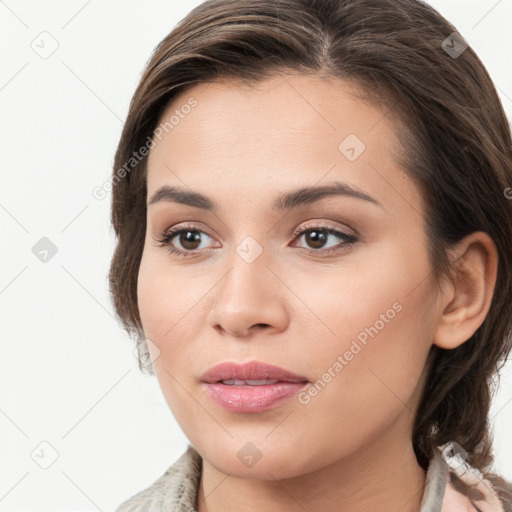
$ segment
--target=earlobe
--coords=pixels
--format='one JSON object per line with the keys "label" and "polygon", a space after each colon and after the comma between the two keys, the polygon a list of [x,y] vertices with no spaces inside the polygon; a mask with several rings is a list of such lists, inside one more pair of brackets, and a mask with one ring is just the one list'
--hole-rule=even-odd
{"label": "earlobe", "polygon": [[433,343],[441,348],[448,349],[454,349],[469,339],[483,323],[489,310],[496,283],[498,263],[498,254],[495,244],[492,239],[487,233],[481,231],[472,233],[463,239],[453,250],[452,264],[453,269],[450,294],[444,295]]}

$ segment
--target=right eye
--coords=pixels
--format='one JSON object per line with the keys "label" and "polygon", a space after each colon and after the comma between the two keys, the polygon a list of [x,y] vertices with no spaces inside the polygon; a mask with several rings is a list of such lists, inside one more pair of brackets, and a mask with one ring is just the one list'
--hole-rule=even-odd
{"label": "right eye", "polygon": [[[195,255],[197,251],[204,249],[206,247],[201,247],[201,238],[207,237],[213,240],[208,234],[194,226],[178,225],[162,233],[157,237],[155,239],[159,246],[164,247],[172,254],[185,257]],[[181,248],[176,248],[175,243],[181,244]]]}

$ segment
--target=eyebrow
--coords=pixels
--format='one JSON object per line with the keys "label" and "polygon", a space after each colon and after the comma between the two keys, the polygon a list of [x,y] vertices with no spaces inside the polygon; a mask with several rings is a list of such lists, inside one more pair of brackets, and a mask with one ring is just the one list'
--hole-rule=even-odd
{"label": "eyebrow", "polygon": [[[337,181],[324,186],[300,188],[281,195],[275,199],[272,205],[272,210],[283,211],[295,209],[318,201],[326,197],[333,196],[339,196],[352,197],[372,203],[382,208],[382,204],[373,197],[354,187],[342,182]],[[174,202],[190,206],[196,208],[213,212],[218,212],[219,208],[215,201],[200,193],[187,190],[181,187],[171,186],[162,186],[154,193],[148,203],[149,206],[162,201],[170,202]]]}

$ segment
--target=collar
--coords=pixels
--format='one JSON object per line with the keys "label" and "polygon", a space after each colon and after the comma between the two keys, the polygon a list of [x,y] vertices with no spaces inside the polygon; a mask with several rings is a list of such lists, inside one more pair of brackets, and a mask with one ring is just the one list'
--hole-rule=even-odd
{"label": "collar", "polygon": [[420,512],[454,512],[458,511],[479,512],[504,512],[504,507],[496,491],[489,480],[485,479],[480,471],[470,466],[466,461],[467,454],[456,442],[450,442],[444,445],[436,447],[427,472],[424,493],[421,503]]}

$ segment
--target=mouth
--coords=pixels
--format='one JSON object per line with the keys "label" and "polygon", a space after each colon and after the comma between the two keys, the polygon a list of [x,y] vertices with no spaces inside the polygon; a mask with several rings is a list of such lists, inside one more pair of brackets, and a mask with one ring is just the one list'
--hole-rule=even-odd
{"label": "mouth", "polygon": [[265,411],[278,405],[288,398],[298,393],[310,381],[306,378],[279,367],[256,361],[252,361],[241,365],[234,362],[225,362],[213,367],[203,375],[202,382],[210,398],[218,405],[232,412],[252,413]]}

